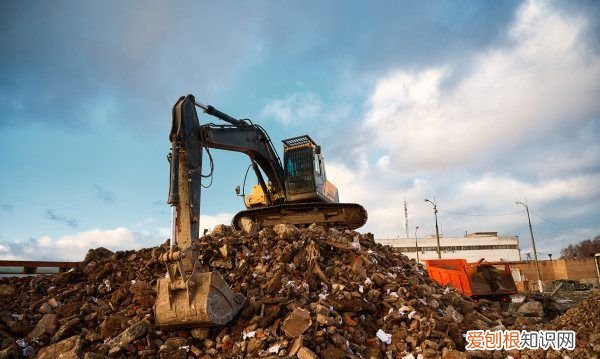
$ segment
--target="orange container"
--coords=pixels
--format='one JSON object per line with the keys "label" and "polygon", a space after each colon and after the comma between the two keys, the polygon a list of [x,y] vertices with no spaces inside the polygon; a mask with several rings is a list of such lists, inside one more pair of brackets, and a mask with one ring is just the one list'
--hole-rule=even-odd
{"label": "orange container", "polygon": [[428,260],[423,260],[431,278],[442,285],[450,285],[465,295],[472,297],[504,297],[517,293],[517,289],[508,264],[492,264],[484,262],[474,263],[467,263],[465,259],[432,259]]}

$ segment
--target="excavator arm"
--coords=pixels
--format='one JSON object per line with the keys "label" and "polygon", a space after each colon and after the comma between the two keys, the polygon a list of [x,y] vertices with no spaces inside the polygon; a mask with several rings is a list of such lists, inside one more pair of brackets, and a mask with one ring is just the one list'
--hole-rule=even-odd
{"label": "excavator arm", "polygon": [[189,95],[179,99],[173,109],[173,121],[169,137],[172,144],[170,156],[170,181],[168,202],[171,206],[171,235],[169,251],[160,256],[160,260],[167,266],[167,277],[159,279],[157,283],[157,298],[155,306],[155,316],[157,324],[166,327],[223,325],[233,319],[245,302],[244,296],[233,292],[218,271],[203,273],[198,258],[197,244],[199,236],[200,203],[202,171],[202,149],[207,146],[201,141],[208,136],[201,129],[195,108],[194,96]]}
{"label": "excavator arm", "polygon": [[[179,98],[173,109],[173,119],[169,138],[172,144],[170,159],[170,186],[168,202],[177,214],[173,220],[172,237],[179,238],[179,245],[191,246],[191,238],[199,238],[198,220],[200,213],[201,177],[203,149],[219,149],[243,153],[249,156],[257,178],[270,204],[277,204],[285,199],[285,176],[281,161],[268,135],[260,126],[253,124],[248,120],[238,120],[212,107],[197,103],[192,95]],[[229,123],[229,125],[217,125],[211,123],[200,125],[195,107],[201,107],[205,112]],[[270,185],[269,190],[259,168],[265,173]]]}
{"label": "excavator arm", "polygon": [[[200,127],[200,133],[203,145],[207,148],[212,148],[244,153],[250,158],[252,166],[263,192],[267,194],[267,200],[272,204],[278,203],[284,199],[285,189],[285,182],[284,172],[278,156],[274,149],[268,136],[260,126],[254,125],[242,126],[205,124]],[[266,183],[259,168],[264,172],[270,185],[269,190],[267,189]]]}

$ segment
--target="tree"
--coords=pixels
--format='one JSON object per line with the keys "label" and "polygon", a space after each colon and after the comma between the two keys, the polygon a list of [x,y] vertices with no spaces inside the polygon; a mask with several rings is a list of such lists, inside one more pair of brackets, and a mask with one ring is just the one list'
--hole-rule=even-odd
{"label": "tree", "polygon": [[561,250],[561,258],[582,258],[594,256],[596,253],[600,253],[600,234],[594,237],[594,239],[588,239],[580,242],[574,245],[570,245],[566,247]]}

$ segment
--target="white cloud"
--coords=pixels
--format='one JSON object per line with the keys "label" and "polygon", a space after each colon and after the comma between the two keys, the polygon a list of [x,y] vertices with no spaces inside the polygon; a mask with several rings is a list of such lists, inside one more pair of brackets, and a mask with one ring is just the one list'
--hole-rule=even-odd
{"label": "white cloud", "polygon": [[[340,200],[364,204],[369,214],[369,223],[361,230],[374,232],[377,238],[405,236],[403,201],[408,201],[411,236],[418,224],[420,236],[435,233],[432,208],[422,201],[437,195],[440,223],[446,235],[461,235],[466,231],[498,231],[505,234],[528,233],[526,218],[514,201],[527,198],[532,210],[592,237],[600,230],[597,224],[590,225],[598,208],[600,175],[597,171],[599,148],[595,143],[594,126],[589,126],[600,113],[597,97],[600,92],[600,57],[582,35],[590,19],[562,13],[544,1],[529,1],[521,6],[502,46],[485,49],[468,60],[469,72],[448,65],[416,71],[397,69],[378,81],[365,104],[366,112],[358,131],[367,134],[361,146],[353,149],[352,165],[339,163],[339,158],[327,163],[328,177],[340,190]],[[567,235],[572,243],[583,239],[539,219],[532,218],[540,232],[539,245],[557,253],[566,242],[557,238]],[[513,214],[506,216],[467,216],[448,213],[445,209],[468,214]],[[515,150],[527,147],[537,155],[522,156]],[[577,138],[569,138],[565,130],[578,131]]]}
{"label": "white cloud", "polygon": [[9,247],[0,244],[0,259],[5,260],[17,260],[20,258],[14,255],[13,255]]}
{"label": "white cloud", "polygon": [[530,200],[541,202],[567,199],[580,200],[600,195],[600,188],[597,183],[600,183],[600,175],[579,176],[561,179],[556,178],[539,182],[534,184],[520,181],[509,176],[500,176],[491,174],[487,174],[477,180],[464,182],[459,189],[458,195],[465,194],[470,194],[477,197],[489,199],[496,202],[508,197],[509,196],[518,197],[525,193]]}
{"label": "white cloud", "polygon": [[[433,199],[435,194],[440,211],[438,215],[442,233],[447,236],[461,236],[466,231],[496,231],[508,235],[520,234],[524,241],[528,236],[527,219],[522,207],[515,205],[515,201],[523,201],[526,196],[533,213],[538,213],[580,233],[591,237],[600,232],[598,224],[583,226],[576,225],[576,219],[588,217],[598,212],[597,199],[600,195],[600,175],[554,178],[537,182],[522,180],[503,174],[485,173],[470,179],[462,179],[463,173],[450,173],[446,176],[429,175],[422,178],[417,178],[405,184],[384,180],[389,173],[374,166],[358,170],[351,170],[341,163],[328,163],[328,177],[340,190],[340,201],[358,203],[367,209],[369,216],[368,224],[360,230],[374,233],[377,238],[406,237],[403,202],[408,201],[409,235],[414,235],[414,229],[418,224],[420,235],[430,235],[435,233],[433,212],[431,206],[423,202],[425,198]],[[556,240],[557,236],[569,238],[572,243],[585,239],[562,228],[549,224],[532,213],[532,220],[537,231],[543,229],[543,235],[538,232],[539,247],[557,254],[566,241]],[[453,214],[448,211],[461,213],[466,215]]]}
{"label": "white cloud", "polygon": [[[156,227],[152,230],[137,231],[122,227],[111,229],[93,229],[55,238],[47,235],[24,242],[13,242],[8,245],[0,245],[0,259],[9,260],[7,259],[35,260],[44,259],[78,261],[82,260],[89,249],[100,247],[104,247],[113,251],[138,249],[160,245],[170,237],[169,226]],[[215,215],[201,215],[200,223],[201,233],[204,228],[212,229],[218,224],[230,224],[234,214],[226,213],[222,213]],[[146,227],[157,220],[153,218],[146,218],[135,223],[133,227]]]}
{"label": "white cloud", "polygon": [[339,105],[329,108],[325,108],[325,104],[319,96],[311,92],[298,92],[289,95],[282,99],[277,99],[273,100],[266,105],[262,111],[260,116],[264,118],[272,118],[280,122],[285,125],[289,125],[295,123],[300,123],[304,121],[332,121],[347,116],[349,112],[349,106],[343,105]]}
{"label": "white cloud", "polygon": [[[202,235],[204,229],[208,229],[210,232],[216,225],[221,224],[230,225],[232,221],[234,214],[230,213],[221,213],[214,215],[207,215],[201,214],[199,227],[200,229],[200,235]],[[170,237],[170,228],[167,226],[163,227],[158,227],[157,232],[166,239]]]}
{"label": "white cloud", "polygon": [[100,247],[104,247],[114,251],[121,250],[139,249],[139,248],[158,245],[164,241],[158,236],[145,235],[138,232],[135,232],[123,227],[117,227],[117,228],[104,230],[96,229],[80,232],[55,238],[48,236],[42,236],[24,243],[15,242],[11,243],[11,247],[19,247],[19,255],[15,255],[8,247],[4,246],[0,249],[0,259],[16,258],[27,260],[48,259],[78,261],[82,260],[89,249]]}
{"label": "white cloud", "polygon": [[444,169],[472,160],[483,153],[493,156],[508,150],[517,143],[562,124],[575,125],[600,113],[600,103],[596,100],[600,89],[600,57],[590,51],[586,43],[579,37],[586,23],[584,18],[566,17],[543,2],[531,1],[521,7],[513,26],[507,34],[509,45],[480,53],[473,58],[470,72],[455,83],[451,82],[454,68],[448,66],[415,72],[397,70],[378,82],[367,104],[368,112],[365,122],[367,128],[375,134],[376,142],[390,153],[390,165],[405,171]]}
{"label": "white cloud", "polygon": [[234,214],[228,213],[222,213],[215,215],[200,215],[200,229],[201,229],[200,233],[202,236],[202,230],[207,229],[212,230],[215,226],[219,224],[223,224],[230,225]]}

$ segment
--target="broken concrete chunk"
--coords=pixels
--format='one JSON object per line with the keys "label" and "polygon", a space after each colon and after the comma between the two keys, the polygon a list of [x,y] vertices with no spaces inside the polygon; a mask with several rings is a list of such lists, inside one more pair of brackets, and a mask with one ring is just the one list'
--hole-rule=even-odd
{"label": "broken concrete chunk", "polygon": [[5,284],[1,284],[3,285],[0,285],[0,297],[9,297],[13,296],[15,292],[15,288],[13,286]]}
{"label": "broken concrete chunk", "polygon": [[302,336],[299,336],[293,341],[288,354],[291,356],[296,355],[299,350],[302,346],[303,342]]}
{"label": "broken concrete chunk", "polygon": [[210,265],[215,268],[219,268],[229,270],[233,268],[233,264],[231,260],[225,259],[215,259],[210,262]]}
{"label": "broken concrete chunk", "polygon": [[299,235],[299,231],[297,227],[291,224],[278,224],[274,226],[273,225],[273,230],[281,239],[289,241],[290,240],[295,240]]}
{"label": "broken concrete chunk", "polygon": [[110,347],[122,347],[130,343],[134,340],[146,334],[150,325],[150,323],[145,320],[143,320],[131,326],[114,338],[106,343]]}
{"label": "broken concrete chunk", "polygon": [[463,317],[452,305],[448,305],[445,310],[444,313],[446,318],[452,321],[457,323],[461,323],[463,321]]}
{"label": "broken concrete chunk", "polygon": [[57,325],[57,314],[45,314],[38,322],[36,326],[27,336],[31,339],[36,339],[40,337],[45,334],[52,336],[56,331]]}
{"label": "broken concrete chunk", "polygon": [[293,337],[297,337],[303,334],[310,326],[312,322],[309,311],[298,307],[285,319],[283,323],[281,328],[288,336]]}
{"label": "broken concrete chunk", "polygon": [[231,233],[232,232],[231,227],[223,224],[217,224],[213,229],[211,233],[212,235],[220,237],[225,236]]}
{"label": "broken concrete chunk", "polygon": [[122,328],[122,320],[114,316],[110,316],[103,321],[100,327],[100,333],[101,337],[105,339],[113,337],[120,333]]}
{"label": "broken concrete chunk", "polygon": [[521,305],[517,311],[517,315],[531,317],[539,317],[543,316],[544,311],[543,310],[543,304],[537,301],[530,301]]}
{"label": "broken concrete chunk", "polygon": [[54,335],[52,338],[52,342],[56,343],[67,336],[72,333],[75,327],[76,326],[80,323],[80,319],[77,317],[71,319],[62,325]]}
{"label": "broken concrete chunk", "polygon": [[48,301],[47,303],[54,309],[58,307],[59,305],[59,303],[56,298],[53,297],[53,298],[48,299]]}
{"label": "broken concrete chunk", "polygon": [[260,225],[250,219],[246,217],[242,217],[240,220],[240,225],[243,232],[247,234],[252,235],[257,234],[260,230]]}
{"label": "broken concrete chunk", "polygon": [[308,348],[304,346],[302,346],[298,351],[296,355],[297,355],[299,359],[319,359],[317,355],[311,350]]}
{"label": "broken concrete chunk", "polygon": [[79,336],[75,335],[61,341],[55,344],[42,348],[39,353],[37,357],[39,359],[80,359],[80,351],[82,343]]}
{"label": "broken concrete chunk", "polygon": [[254,337],[248,341],[247,348],[247,353],[250,354],[254,354],[258,352],[263,349],[265,343],[261,339]]}
{"label": "broken concrete chunk", "polygon": [[386,344],[391,344],[392,340],[392,335],[385,332],[381,329],[379,329],[376,334],[376,335],[380,341]]}
{"label": "broken concrete chunk", "polygon": [[219,251],[221,255],[223,258],[227,258],[228,256],[228,248],[227,244],[222,245],[224,246],[219,247]]}
{"label": "broken concrete chunk", "polygon": [[114,253],[111,251],[103,247],[99,247],[95,249],[90,249],[87,253],[84,259],[84,263],[88,263],[94,261],[98,261],[107,259],[113,255]]}
{"label": "broken concrete chunk", "polygon": [[40,306],[39,311],[40,313],[45,314],[53,314],[54,312],[53,308],[48,302],[45,302]]}
{"label": "broken concrete chunk", "polygon": [[210,328],[195,328],[191,330],[191,336],[195,339],[199,340],[203,340],[207,338],[209,335]]}

